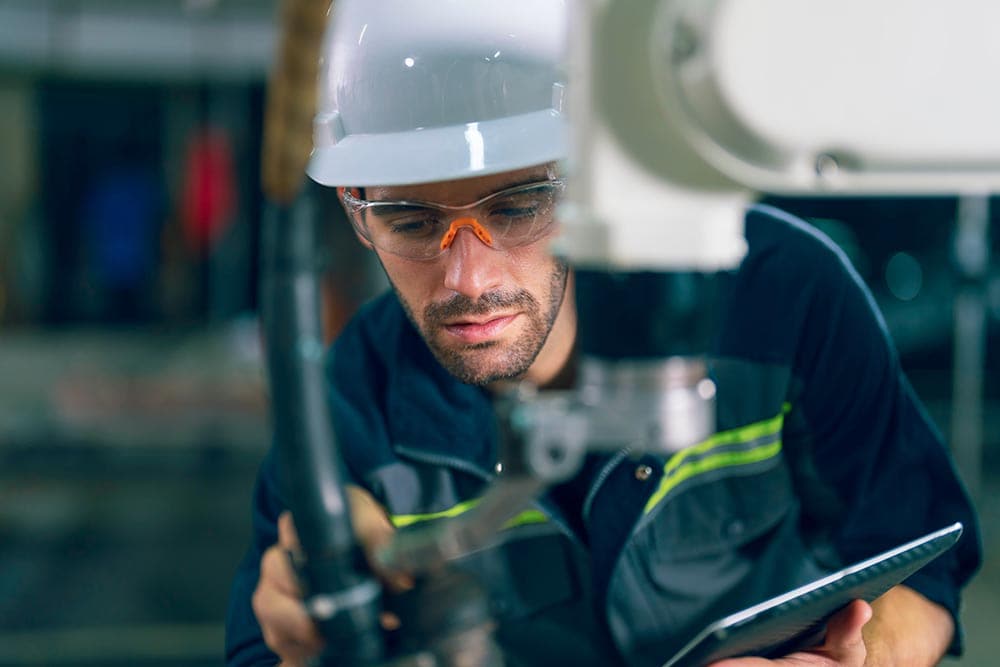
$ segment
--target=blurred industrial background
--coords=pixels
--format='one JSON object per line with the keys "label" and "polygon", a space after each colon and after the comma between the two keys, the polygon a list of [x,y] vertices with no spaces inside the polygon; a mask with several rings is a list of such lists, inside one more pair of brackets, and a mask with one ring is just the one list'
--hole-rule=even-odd
{"label": "blurred industrial background", "polygon": [[[249,499],[256,466],[269,443],[269,421],[256,316],[259,152],[265,81],[275,40],[275,0],[0,0],[0,666],[220,665],[227,588],[249,533]],[[768,200],[806,217],[840,243],[871,288],[897,344],[905,369],[951,447],[982,514],[988,561],[966,595],[967,655],[962,664],[994,666],[1000,643],[993,625],[1000,616],[1000,347],[1000,262],[990,262],[1000,240],[1000,200],[973,196],[961,199]],[[331,204],[326,316],[331,337],[357,304],[382,287],[377,268],[357,246]]]}

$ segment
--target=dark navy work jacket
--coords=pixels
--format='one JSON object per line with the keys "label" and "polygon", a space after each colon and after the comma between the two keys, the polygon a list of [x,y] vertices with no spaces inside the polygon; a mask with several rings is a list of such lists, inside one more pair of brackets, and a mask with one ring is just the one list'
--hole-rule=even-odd
{"label": "dark navy work jacket", "polygon": [[[492,552],[461,564],[484,578],[499,625],[498,638],[513,665],[659,664],[709,621],[959,520],[967,527],[959,544],[905,582],[957,617],[960,589],[980,564],[980,541],[975,514],[946,450],[902,373],[885,327],[866,288],[837,248],[802,222],[773,208],[753,207],[745,218],[749,253],[725,285],[724,312],[710,369],[717,386],[717,432],[705,441],[669,456],[590,455],[577,478],[552,490],[499,537]],[[498,454],[491,396],[483,389],[459,383],[439,365],[390,292],[364,308],[334,344],[329,361],[331,407],[349,476],[374,494],[401,529],[465,511],[493,477]],[[253,504],[254,540],[235,578],[227,622],[227,665],[275,665],[276,659],[265,647],[250,604],[262,552],[276,541],[275,519],[285,506],[278,489],[275,456],[270,455],[261,468]],[[951,652],[961,651],[958,631]]]}

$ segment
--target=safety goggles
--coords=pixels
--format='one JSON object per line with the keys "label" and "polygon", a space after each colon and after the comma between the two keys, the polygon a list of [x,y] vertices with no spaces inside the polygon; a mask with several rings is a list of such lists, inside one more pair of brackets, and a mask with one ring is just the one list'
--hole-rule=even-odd
{"label": "safety goggles", "polygon": [[468,227],[483,243],[496,250],[508,250],[533,243],[548,234],[554,226],[554,212],[565,184],[559,179],[548,179],[498,191],[468,205],[454,206],[409,200],[369,201],[358,198],[353,190],[343,189],[343,201],[357,232],[378,249],[410,259],[428,260],[439,256],[449,247],[463,227]]}

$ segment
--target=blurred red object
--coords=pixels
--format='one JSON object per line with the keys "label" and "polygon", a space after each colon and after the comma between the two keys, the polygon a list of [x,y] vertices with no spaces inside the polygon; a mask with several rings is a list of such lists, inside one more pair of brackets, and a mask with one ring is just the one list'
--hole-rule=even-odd
{"label": "blurred red object", "polygon": [[190,250],[201,253],[209,251],[234,221],[236,210],[236,184],[231,143],[226,133],[218,128],[205,128],[195,132],[189,142],[186,158],[180,208],[185,241]]}

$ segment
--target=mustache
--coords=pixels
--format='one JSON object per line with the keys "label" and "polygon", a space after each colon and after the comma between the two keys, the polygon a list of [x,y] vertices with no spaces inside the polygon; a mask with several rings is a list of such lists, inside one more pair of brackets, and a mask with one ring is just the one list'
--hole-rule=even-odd
{"label": "mustache", "polygon": [[468,315],[486,315],[498,309],[515,306],[530,309],[537,307],[537,301],[527,290],[517,290],[512,292],[504,292],[500,291],[488,292],[475,299],[462,294],[456,294],[443,302],[433,303],[426,307],[424,313],[426,322],[435,324],[439,324],[447,320]]}

